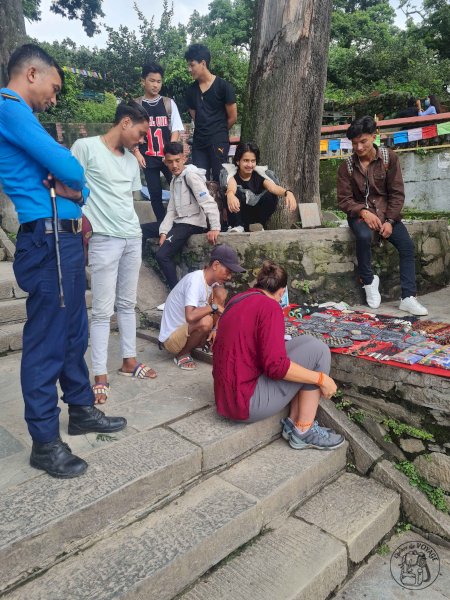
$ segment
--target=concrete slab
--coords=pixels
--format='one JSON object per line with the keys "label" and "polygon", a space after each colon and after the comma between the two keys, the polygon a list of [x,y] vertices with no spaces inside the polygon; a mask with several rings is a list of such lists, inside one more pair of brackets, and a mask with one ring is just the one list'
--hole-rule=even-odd
{"label": "concrete slab", "polygon": [[317,494],[309,500],[296,512],[296,516],[320,528],[345,543],[348,549],[350,561],[357,563],[362,561],[391,529],[399,519],[400,498],[398,494],[371,480],[366,479],[357,475],[346,473],[337,480],[324,488]]}
{"label": "concrete slab", "polygon": [[173,433],[159,428],[109,445],[105,449],[91,454],[87,473],[81,479],[65,480],[53,479],[44,474],[0,495],[0,512],[2,519],[0,530],[0,581],[3,588],[9,583],[22,578],[27,574],[48,567],[57,557],[74,550],[89,539],[95,539],[104,528],[114,529],[126,514],[148,508],[159,499],[178,488],[198,474],[201,467],[201,453],[199,449]]}
{"label": "concrete slab", "polygon": [[290,518],[283,526],[260,537],[237,556],[221,565],[209,575],[201,578],[192,589],[181,595],[180,600],[277,600],[324,600],[347,576],[347,554],[344,545],[337,540],[327,535],[316,527]]}
{"label": "concrete slab", "polygon": [[137,306],[142,313],[154,308],[164,302],[169,292],[166,286],[158,275],[150,268],[143,263],[140,270],[138,291],[137,298]]}
{"label": "concrete slab", "polygon": [[202,470],[206,472],[220,465],[225,464],[257,446],[268,442],[275,436],[280,434],[280,420],[286,412],[284,411],[266,420],[251,424],[242,424],[233,422],[218,415],[214,406],[213,407],[206,410],[171,424],[170,427],[185,438],[201,447],[203,453]]}
{"label": "concrete slab", "polygon": [[396,491],[401,495],[401,502],[403,512],[408,521],[427,532],[436,534],[445,539],[450,541],[450,516],[438,510],[430,503],[425,495],[415,487],[411,486],[408,479],[405,475],[395,468],[393,464],[383,459],[375,468],[371,475],[375,480]]}
{"label": "concrete slab", "polygon": [[4,427],[0,426],[0,459],[7,458],[20,451],[24,448],[20,441],[10,434]]}
{"label": "concrete slab", "polygon": [[[391,537],[388,544],[390,551],[386,556],[375,555],[369,559],[368,563],[360,568],[351,580],[334,596],[334,600],[426,600],[445,600],[449,599],[450,581],[450,549],[428,541],[412,531]],[[397,580],[401,580],[400,566],[401,556],[405,554],[405,549],[400,547],[404,544],[416,543],[424,544],[423,549],[431,547],[439,557],[440,571],[437,577],[437,561],[430,558],[431,554],[424,550],[426,563],[430,571],[430,580],[436,578],[429,586],[426,582],[416,587],[402,587]],[[393,556],[395,551],[400,548],[399,557]],[[428,576],[424,569],[424,580]]]}
{"label": "concrete slab", "polygon": [[371,438],[364,433],[356,424],[349,420],[345,413],[336,409],[334,403],[330,401],[326,401],[322,399],[318,409],[318,419],[321,425],[329,427],[342,434],[348,441],[353,452],[356,468],[360,473],[365,474],[370,470],[372,466],[384,456],[384,453]]}
{"label": "concrete slab", "polygon": [[280,439],[251,455],[229,469],[221,473],[220,477],[246,492],[250,493],[259,499],[264,513],[264,524],[268,523],[276,516],[298,505],[301,501],[345,467],[346,459],[347,443],[334,451],[302,450],[293,450],[285,441]]}
{"label": "concrete slab", "polygon": [[117,598],[138,600],[169,600],[212,566],[258,534],[261,528],[261,512],[255,499],[216,477],[212,477],[188,492],[176,502],[136,524],[56,566],[41,577],[20,588],[8,596],[8,600],[60,600],[66,598],[72,600],[92,599],[99,600],[110,600]]}
{"label": "concrete slab", "polygon": [[3,229],[0,226],[0,246],[4,251],[4,257],[10,261],[14,259],[15,250],[15,246],[9,238]]}
{"label": "concrete slab", "polygon": [[0,353],[4,352],[22,350],[22,341],[23,323],[17,323],[15,324],[5,324],[0,327]]}

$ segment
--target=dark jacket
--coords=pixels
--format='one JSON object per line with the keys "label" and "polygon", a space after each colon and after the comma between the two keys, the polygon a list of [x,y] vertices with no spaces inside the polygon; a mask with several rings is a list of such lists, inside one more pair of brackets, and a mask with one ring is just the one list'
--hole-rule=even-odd
{"label": "dark jacket", "polygon": [[[386,169],[380,150],[378,148],[376,157],[368,166],[369,193],[368,202],[368,210],[377,215],[383,223],[385,219],[392,219],[397,221],[401,220],[401,213],[404,203],[404,184],[398,157],[392,150],[388,150],[389,154],[389,163]],[[350,217],[358,217],[361,210],[366,208],[365,201],[366,175],[361,169],[358,157],[354,153],[351,158],[352,162],[352,175],[348,171],[347,161],[343,162],[338,169],[337,182],[337,197],[339,208]]]}

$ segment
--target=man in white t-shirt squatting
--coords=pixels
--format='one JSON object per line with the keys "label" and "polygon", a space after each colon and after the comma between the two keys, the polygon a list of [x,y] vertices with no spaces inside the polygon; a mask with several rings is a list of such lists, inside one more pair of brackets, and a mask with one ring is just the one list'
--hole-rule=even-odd
{"label": "man in white t-shirt squatting", "polygon": [[141,230],[138,218],[134,210],[133,193],[141,189],[139,166],[130,150],[143,141],[148,127],[147,112],[137,103],[132,101],[118,105],[113,126],[105,135],[79,139],[73,145],[72,152],[83,166],[90,193],[89,200],[83,211],[91,223],[93,234],[89,241],[89,262],[91,273],[92,307],[91,336],[91,353],[95,382],[93,389],[97,403],[104,403],[108,396],[109,388],[107,370],[107,356],[111,317],[116,305],[122,360],[120,374],[140,379],[156,377],[156,372],[136,360],[136,321],[135,310],[139,272],[141,264]]}
{"label": "man in white t-shirt squatting", "polygon": [[211,336],[215,317],[219,317],[223,311],[226,294],[221,286],[232,278],[232,273],[237,273],[245,272],[234,249],[224,243],[215,247],[211,252],[209,264],[203,269],[192,272],[183,277],[171,291],[165,303],[160,330],[159,340],[168,352],[175,355],[174,361],[177,366],[184,370],[192,370],[197,367],[190,354],[193,349],[204,345]]}

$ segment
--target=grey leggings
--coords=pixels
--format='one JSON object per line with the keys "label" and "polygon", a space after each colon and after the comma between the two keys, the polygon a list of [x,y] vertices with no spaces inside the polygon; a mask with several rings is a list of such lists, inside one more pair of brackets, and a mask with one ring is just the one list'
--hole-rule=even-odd
{"label": "grey leggings", "polygon": [[[249,417],[245,422],[252,423],[269,417],[279,412],[291,402],[300,389],[309,390],[317,389],[317,385],[291,382],[284,380],[273,380],[262,374],[259,378],[254,392],[250,400],[249,409]],[[330,370],[331,356],[328,346],[317,338],[307,335],[303,335],[286,342],[286,353],[291,360],[307,369],[322,372],[328,375]]]}

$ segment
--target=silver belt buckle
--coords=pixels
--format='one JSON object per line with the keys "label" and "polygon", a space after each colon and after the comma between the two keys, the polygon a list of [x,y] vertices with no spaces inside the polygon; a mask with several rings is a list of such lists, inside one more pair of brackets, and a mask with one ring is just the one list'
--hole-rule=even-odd
{"label": "silver belt buckle", "polygon": [[82,219],[80,218],[76,219],[73,219],[72,222],[72,232],[75,234],[77,234],[81,232],[82,230]]}

